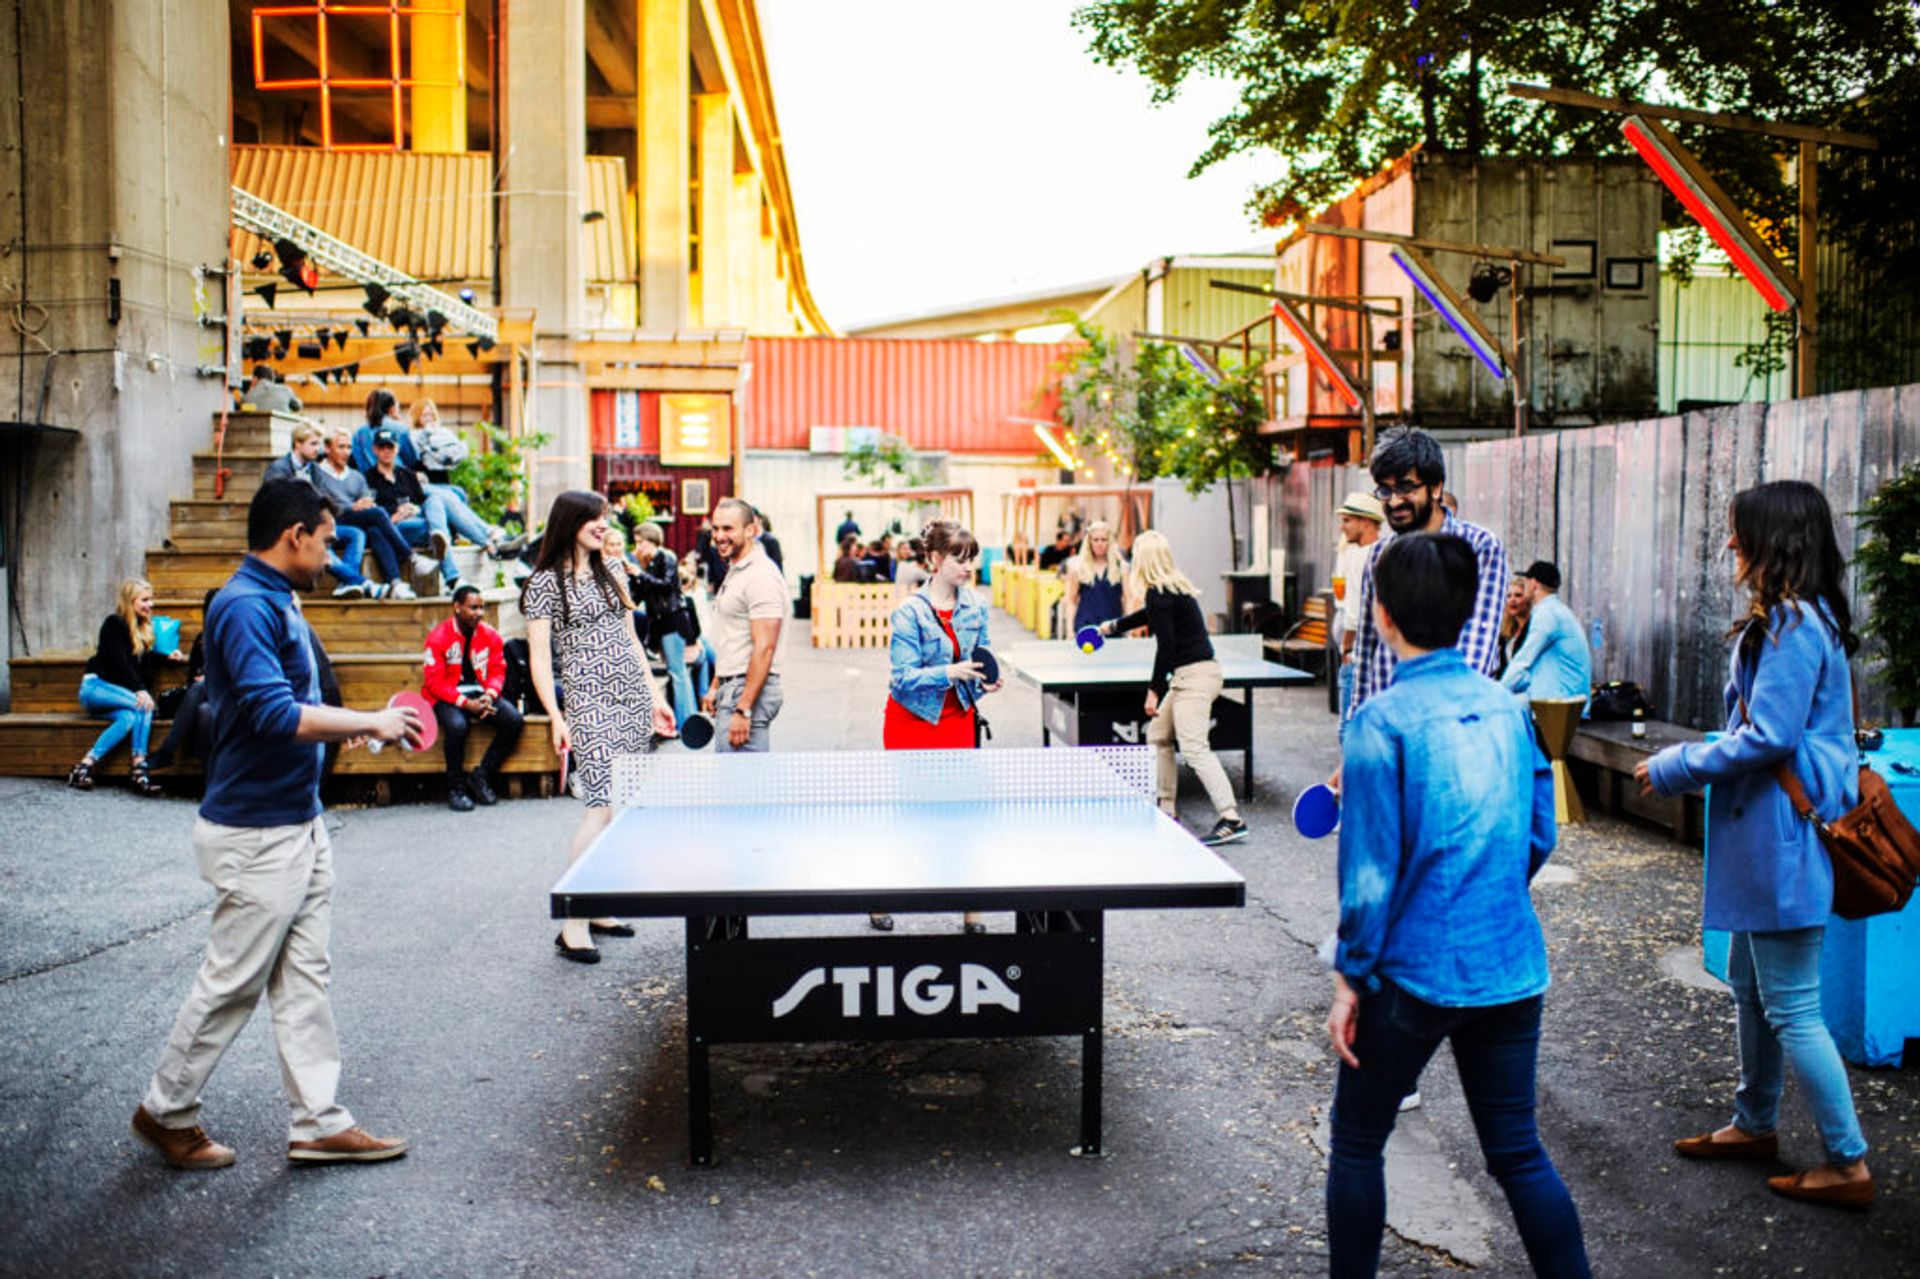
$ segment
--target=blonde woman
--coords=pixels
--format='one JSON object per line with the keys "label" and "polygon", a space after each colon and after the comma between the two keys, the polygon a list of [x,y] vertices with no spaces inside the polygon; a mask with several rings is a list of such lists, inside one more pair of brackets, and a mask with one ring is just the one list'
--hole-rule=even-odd
{"label": "blonde woman", "polygon": [[1227,777],[1208,741],[1212,707],[1223,687],[1223,675],[1207,633],[1196,586],[1177,568],[1168,540],[1155,530],[1143,531],[1133,543],[1132,587],[1144,594],[1144,608],[1099,626],[1106,636],[1147,626],[1156,644],[1155,662],[1144,712],[1151,722],[1146,737],[1158,754],[1157,794],[1162,810],[1177,816],[1178,775],[1174,745],[1201,781],[1216,812],[1216,823],[1202,841],[1212,847],[1242,841],[1248,835]]}
{"label": "blonde woman", "polygon": [[145,580],[127,579],[119,588],[116,610],[102,621],[95,653],[87,661],[77,697],[86,714],[109,718],[108,725],[66,778],[69,786],[86,791],[94,786],[93,768],[124,739],[131,739],[133,787],[141,795],[154,796],[163,793],[150,776],[147,757],[155,704],[152,688],[159,662],[185,660],[178,651],[163,655],[154,649],[153,590]]}
{"label": "blonde woman", "polygon": [[1073,619],[1070,633],[1077,634],[1084,626],[1095,625],[1119,617],[1125,612],[1123,597],[1127,574],[1126,561],[1115,545],[1110,525],[1101,519],[1087,524],[1079,551],[1066,565],[1064,603],[1066,611]]}

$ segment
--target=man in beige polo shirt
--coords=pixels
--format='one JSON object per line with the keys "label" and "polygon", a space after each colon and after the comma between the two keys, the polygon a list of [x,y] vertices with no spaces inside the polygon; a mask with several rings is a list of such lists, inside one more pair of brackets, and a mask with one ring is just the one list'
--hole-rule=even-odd
{"label": "man in beige polo shirt", "polygon": [[713,604],[716,679],[703,701],[702,709],[716,719],[715,753],[769,751],[769,726],[783,704],[779,670],[780,633],[789,607],[785,578],[758,543],[755,533],[757,514],[747,502],[730,496],[717,503],[711,517],[713,545],[729,565]]}

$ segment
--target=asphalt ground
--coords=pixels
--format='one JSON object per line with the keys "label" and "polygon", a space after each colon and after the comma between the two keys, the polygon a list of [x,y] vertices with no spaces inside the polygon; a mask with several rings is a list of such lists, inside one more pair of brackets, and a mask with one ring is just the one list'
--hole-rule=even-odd
{"label": "asphalt ground", "polygon": [[[408,1136],[412,1153],[393,1164],[296,1168],[284,1160],[286,1109],[265,1015],[255,1017],[213,1077],[203,1121],[240,1159],[215,1174],[173,1172],[131,1138],[126,1125],[199,959],[211,896],[193,867],[190,801],[144,801],[111,786],[85,796],[46,781],[0,781],[0,1273],[44,1275],[1110,1275],[1324,1274],[1324,1122],[1334,1073],[1321,1031],[1328,985],[1312,951],[1334,922],[1333,843],[1299,840],[1286,818],[1294,794],[1334,764],[1334,730],[1321,688],[1259,693],[1253,838],[1226,853],[1250,884],[1245,910],[1109,913],[1105,1160],[1077,1161],[1078,1040],[731,1046],[714,1049],[716,1168],[685,1165],[682,926],[649,920],[591,969],[556,959],[546,901],[579,809],[568,799],[514,801],[468,816],[423,804],[337,810],[333,996],[346,1060],[341,1097],[373,1132]],[[1543,1135],[1580,1207],[1597,1275],[1920,1275],[1920,1071],[1853,1071],[1881,1199],[1864,1217],[1786,1202],[1765,1190],[1766,1167],[1681,1164],[1667,1142],[1725,1121],[1736,1074],[1731,1002],[1698,968],[1699,857],[1656,832],[1599,819],[1568,833],[1536,892],[1555,969],[1540,1062]],[[1444,1049],[1389,1149],[1390,1219],[1383,1274],[1529,1273],[1497,1187],[1486,1174]],[[885,685],[883,652],[810,649],[791,641],[775,749],[877,749]],[[1015,683],[990,702],[995,748],[1039,744],[1039,697]],[[1781,1133],[1787,1168],[1815,1159],[1818,1142],[1791,1084]],[[859,919],[782,921],[781,931],[845,932]],[[1182,802],[1190,826],[1209,824],[1204,798],[1191,787]],[[901,918],[906,930],[952,930],[957,917]]]}

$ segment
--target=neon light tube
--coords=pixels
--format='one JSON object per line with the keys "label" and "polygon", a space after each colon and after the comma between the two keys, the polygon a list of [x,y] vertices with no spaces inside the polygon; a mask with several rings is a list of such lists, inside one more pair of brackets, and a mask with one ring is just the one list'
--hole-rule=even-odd
{"label": "neon light tube", "polygon": [[1077,469],[1074,461],[1051,431],[1043,424],[1037,422],[1033,424],[1033,431],[1049,452],[1056,460],[1062,469],[1072,470]]}
{"label": "neon light tube", "polygon": [[1285,300],[1275,299],[1272,306],[1273,313],[1283,322],[1302,347],[1310,363],[1319,369],[1350,404],[1357,409],[1363,407],[1363,397],[1359,389],[1340,366],[1333,354]]}
{"label": "neon light tube", "polygon": [[1694,158],[1665,129],[1640,117],[1630,115],[1622,124],[1622,132],[1636,151],[1735,265],[1773,311],[1785,311],[1797,305],[1797,287],[1780,262],[1753,233],[1750,226],[1712,182]]}
{"label": "neon light tube", "polygon": [[1477,317],[1469,311],[1453,292],[1418,254],[1396,245],[1390,252],[1390,258],[1408,276],[1415,286],[1476,356],[1496,378],[1506,378],[1507,372],[1497,342]]}

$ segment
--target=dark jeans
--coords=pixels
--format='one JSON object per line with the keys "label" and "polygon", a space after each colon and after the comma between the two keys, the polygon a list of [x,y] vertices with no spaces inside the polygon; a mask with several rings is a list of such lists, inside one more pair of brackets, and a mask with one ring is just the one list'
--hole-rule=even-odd
{"label": "dark jeans", "polygon": [[1443,1039],[1449,1041],[1488,1171],[1501,1184],[1536,1275],[1586,1278],[1590,1273],[1576,1207],[1538,1137],[1535,1119],[1535,1073],[1543,1001],[1538,997],[1486,1008],[1449,1008],[1428,1004],[1384,980],[1380,991],[1362,999],[1353,1051],[1362,1067],[1340,1065],[1331,1120],[1332,1149],[1326,1191],[1331,1276],[1373,1276],[1377,1270],[1386,1207],[1384,1152],[1402,1098],[1417,1086],[1421,1072]]}
{"label": "dark jeans", "polygon": [[214,724],[212,709],[207,700],[208,692],[205,680],[199,679],[186,686],[183,696],[173,713],[169,730],[161,749],[167,756],[177,760],[189,757],[203,760],[206,749],[212,744]]}
{"label": "dark jeans", "polygon": [[384,579],[389,582],[401,582],[406,580],[404,565],[411,565],[412,549],[394,526],[388,513],[378,506],[361,509],[351,509],[337,513],[337,524],[359,529],[364,532]]}
{"label": "dark jeans", "polygon": [[464,775],[467,737],[471,727],[493,726],[493,739],[480,761],[477,771],[484,776],[493,776],[511,752],[522,731],[523,718],[510,702],[497,701],[492,716],[484,718],[471,716],[459,707],[445,702],[436,702],[434,706],[448,773],[455,777]]}

